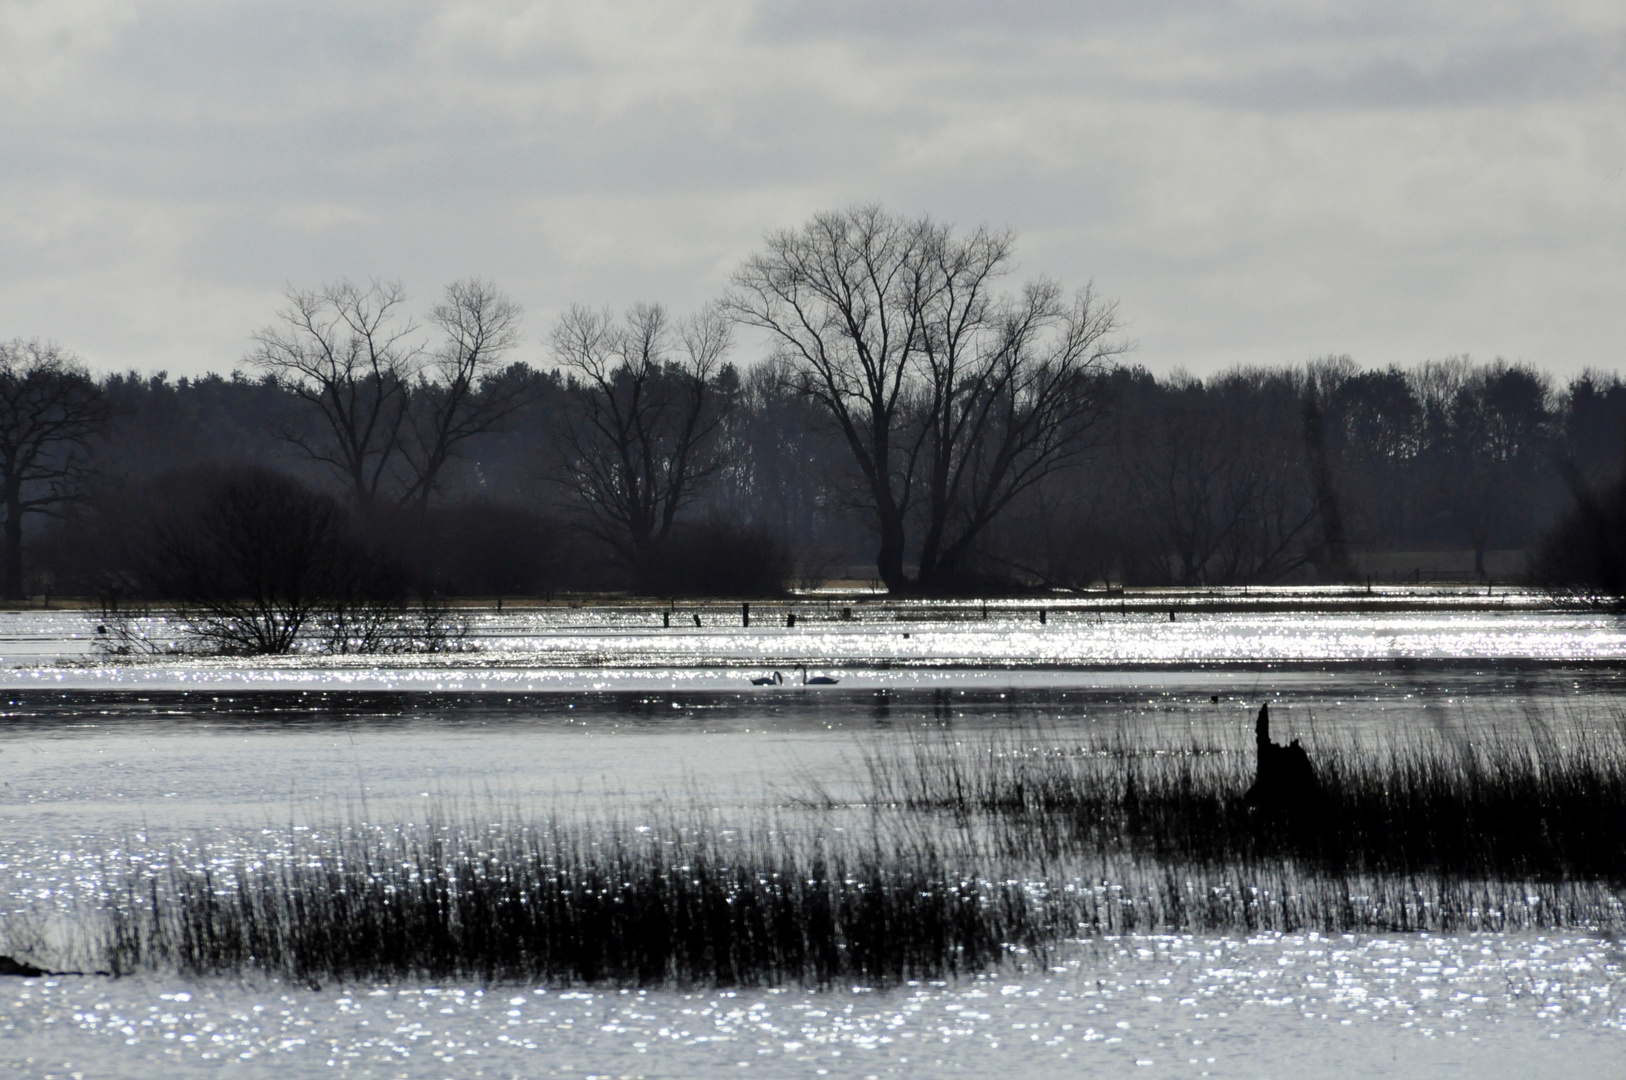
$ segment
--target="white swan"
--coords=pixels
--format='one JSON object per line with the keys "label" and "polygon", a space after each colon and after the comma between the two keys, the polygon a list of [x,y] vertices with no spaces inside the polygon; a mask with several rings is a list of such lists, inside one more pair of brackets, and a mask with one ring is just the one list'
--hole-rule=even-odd
{"label": "white swan", "polygon": [[782,684],[784,680],[782,675],[779,671],[775,671],[772,675],[751,679],[751,683],[756,686],[777,685]]}
{"label": "white swan", "polygon": [[833,685],[838,683],[840,679],[833,677],[824,675],[816,676],[810,678],[807,674],[807,670],[806,665],[800,665],[801,677],[801,681],[802,685]]}

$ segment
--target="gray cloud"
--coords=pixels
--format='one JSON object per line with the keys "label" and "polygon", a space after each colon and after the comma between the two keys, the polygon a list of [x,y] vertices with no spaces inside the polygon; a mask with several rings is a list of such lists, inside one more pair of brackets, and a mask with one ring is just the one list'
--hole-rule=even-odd
{"label": "gray cloud", "polygon": [[1375,4],[1029,3],[528,3],[521,0],[236,4],[22,0],[0,11],[0,335],[53,336],[101,367],[230,368],[285,286],[347,275],[402,277],[426,304],[448,279],[473,272],[495,277],[528,306],[533,361],[552,315],[570,301],[620,304],[646,297],[689,308],[716,294],[765,229],[793,225],[820,208],[861,200],[1020,230],[1023,268],[1118,295],[1149,366],[1207,370],[1231,362],[1289,362],[1336,350],[1379,364],[1465,351],[1522,357],[1560,369],[1619,362],[1626,261],[1626,140],[1622,61],[1626,16],[1615,4]]}
{"label": "gray cloud", "polygon": [[1315,109],[1412,108],[1436,106],[1515,106],[1522,102],[1553,98],[1584,99],[1597,93],[1619,94],[1626,86],[1626,37],[1601,38],[1577,35],[1557,40],[1495,45],[1464,53],[1454,53],[1430,62],[1384,56],[1365,59],[1348,71],[1295,67],[1204,88],[1213,99],[1265,109]]}

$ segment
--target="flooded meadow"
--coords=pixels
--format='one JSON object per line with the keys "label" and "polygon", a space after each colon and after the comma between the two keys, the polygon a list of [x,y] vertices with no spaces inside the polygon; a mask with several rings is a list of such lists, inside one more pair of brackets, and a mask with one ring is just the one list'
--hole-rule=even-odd
{"label": "flooded meadow", "polygon": [[[1519,591],[1393,589],[1149,594],[997,604],[902,603],[828,596],[765,604],[556,606],[468,612],[461,650],[415,657],[131,658],[98,646],[97,618],[73,611],[0,615],[0,798],[4,952],[53,968],[119,967],[123,975],[8,979],[0,994],[0,1056],[16,1075],[153,1075],[230,1066],[238,1074],[429,1076],[984,1075],[998,1068],[1033,1077],[1142,1069],[1178,1075],[1541,1075],[1609,1067],[1626,1050],[1621,872],[1564,880],[1541,868],[1551,850],[1440,873],[1437,864],[1328,866],[1300,845],[1201,859],[1145,824],[1147,782],[1224,809],[1252,768],[1254,712],[1269,701],[1278,739],[1300,738],[1319,762],[1456,762],[1540,779],[1564,763],[1620,752],[1626,619]],[[375,896],[376,910],[340,912],[351,939],[367,919],[423,918],[467,954],[469,900],[498,879],[520,909],[544,901],[591,925],[626,924],[591,961],[522,927],[494,937],[486,966],[448,955],[324,954],[286,913],[317,895]],[[1133,820],[1088,807],[1090,829],[1053,829],[1087,812],[1030,795],[982,803],[909,797],[906,773],[923,762],[1028,788],[1045,776],[1124,800],[1122,760],[1135,760]],[[893,957],[861,935],[879,917],[919,927],[941,918],[948,951]],[[671,920],[671,911],[703,911],[713,883],[733,909],[760,903],[768,914],[725,931]],[[835,952],[822,957],[804,926],[828,900]],[[660,880],[654,915],[627,922],[635,882]],[[646,959],[615,967],[626,940]],[[611,907],[581,906],[586,883]]]}

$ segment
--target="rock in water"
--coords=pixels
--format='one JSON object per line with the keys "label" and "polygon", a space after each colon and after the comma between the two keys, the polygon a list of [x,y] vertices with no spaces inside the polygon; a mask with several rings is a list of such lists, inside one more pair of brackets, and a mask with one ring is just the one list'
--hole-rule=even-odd
{"label": "rock in water", "polygon": [[1270,740],[1268,703],[1261,706],[1256,722],[1256,739],[1258,755],[1256,780],[1245,797],[1249,805],[1278,814],[1310,813],[1319,806],[1321,792],[1320,785],[1307,753],[1297,739],[1286,745],[1277,745]]}
{"label": "rock in water", "polygon": [[25,962],[19,961],[7,955],[0,955],[0,976],[33,977],[47,976],[50,972]]}

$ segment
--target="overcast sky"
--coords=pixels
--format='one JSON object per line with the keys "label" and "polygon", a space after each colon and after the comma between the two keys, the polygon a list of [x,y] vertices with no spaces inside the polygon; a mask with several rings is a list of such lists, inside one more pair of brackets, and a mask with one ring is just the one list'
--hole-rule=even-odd
{"label": "overcast sky", "polygon": [[1458,353],[1529,361],[1557,372],[1626,365],[1626,10],[1621,0],[1350,3],[1003,2],[700,0],[660,3],[389,0],[0,0],[0,337],[54,338],[100,370],[230,371],[279,306],[281,290],[345,277],[400,279],[423,310],[451,279],[491,277],[527,308],[525,360],[546,363],[546,330],[563,305],[659,301],[682,313],[717,295],[766,230],[799,225],[816,211],[869,201],[966,225],[986,222],[1018,231],[1020,270],[1116,296],[1145,366],[1205,373],[1237,363],[1282,364],[1342,352],[1367,365],[1407,364]]}

